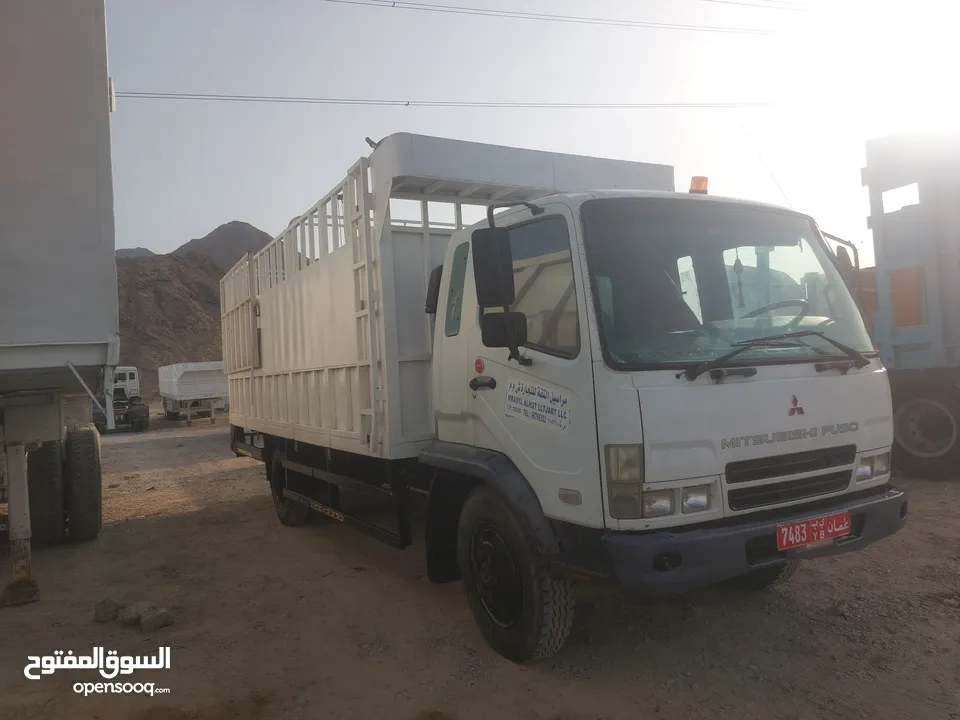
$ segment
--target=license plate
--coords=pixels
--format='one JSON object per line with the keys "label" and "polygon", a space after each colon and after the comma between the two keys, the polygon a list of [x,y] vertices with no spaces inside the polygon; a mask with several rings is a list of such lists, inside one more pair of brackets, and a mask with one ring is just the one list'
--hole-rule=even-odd
{"label": "license plate", "polygon": [[808,520],[791,523],[777,526],[777,543],[778,551],[827,543],[834,538],[845,537],[851,533],[851,520],[849,512],[843,512]]}

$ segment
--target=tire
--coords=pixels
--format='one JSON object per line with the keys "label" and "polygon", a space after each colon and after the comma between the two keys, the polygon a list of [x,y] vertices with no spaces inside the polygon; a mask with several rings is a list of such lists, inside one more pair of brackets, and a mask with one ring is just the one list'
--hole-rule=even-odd
{"label": "tire", "polygon": [[922,477],[948,479],[957,478],[957,471],[960,466],[960,399],[954,391],[944,388],[912,386],[898,389],[894,394],[894,436],[893,459],[898,469]]}
{"label": "tire", "polygon": [[787,563],[765,567],[735,578],[729,581],[729,586],[736,590],[748,592],[753,592],[775,587],[789,581],[797,571],[800,565],[800,561],[788,561]]}
{"label": "tire", "polygon": [[271,454],[269,469],[269,480],[275,508],[277,515],[283,525],[290,526],[297,526],[305,524],[309,520],[310,508],[302,504],[284,497],[282,491],[288,484],[287,473],[282,465],[283,453],[276,451]]}
{"label": "tire", "polygon": [[513,510],[489,487],[482,485],[472,491],[463,507],[458,525],[457,557],[469,604],[477,624],[488,643],[497,653],[517,663],[545,658],[559,651],[568,638],[575,612],[570,581],[551,577],[543,566],[534,542]]}
{"label": "tire", "polygon": [[31,546],[35,548],[51,547],[60,543],[63,539],[64,527],[64,496],[62,446],[60,441],[44,442],[39,449],[27,454],[28,493],[31,529]]}
{"label": "tire", "polygon": [[71,540],[78,542],[88,542],[97,539],[102,525],[102,477],[100,447],[100,435],[93,426],[78,426],[67,434],[66,445],[66,504],[67,526]]}

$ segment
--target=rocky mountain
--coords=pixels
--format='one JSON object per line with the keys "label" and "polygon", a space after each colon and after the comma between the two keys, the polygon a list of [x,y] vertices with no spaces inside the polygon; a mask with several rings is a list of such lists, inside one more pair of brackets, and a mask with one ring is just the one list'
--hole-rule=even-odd
{"label": "rocky mountain", "polygon": [[155,398],[158,388],[157,368],[171,363],[217,360],[221,358],[219,282],[224,274],[244,253],[258,251],[272,239],[269,235],[246,223],[235,221],[222,225],[204,237],[186,243],[170,254],[157,255],[143,248],[117,250],[118,290],[120,309],[121,364],[137,366],[141,372],[144,398]]}
{"label": "rocky mountain", "polygon": [[257,252],[273,239],[270,235],[247,223],[236,220],[220,226],[202,238],[191,240],[175,250],[172,254],[183,258],[192,253],[209,257],[223,271],[229,270],[246,252]]}
{"label": "rocky mountain", "polygon": [[120,259],[150,257],[156,254],[147,248],[137,247],[135,248],[124,248],[116,250],[116,258]]}
{"label": "rocky mountain", "polygon": [[[205,256],[211,259],[217,267],[225,271],[232,267],[246,252],[257,252],[272,240],[271,236],[246,222],[232,221],[218,227],[203,237],[190,240],[173,251],[170,255],[184,257],[193,254]],[[123,248],[116,251],[117,259],[154,257],[158,256],[147,248],[138,247],[136,248]]]}

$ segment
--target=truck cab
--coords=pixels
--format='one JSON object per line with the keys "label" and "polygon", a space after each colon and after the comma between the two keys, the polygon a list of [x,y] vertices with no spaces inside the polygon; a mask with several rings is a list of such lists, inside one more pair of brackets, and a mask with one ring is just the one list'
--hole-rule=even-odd
{"label": "truck cab", "polygon": [[594,558],[577,550],[579,560],[651,594],[672,593],[739,576],[764,585],[783,579],[798,560],[855,549],[899,530],[906,518],[905,495],[891,486],[892,402],[887,377],[841,274],[842,269],[811,218],[782,208],[694,194],[619,191],[557,195],[499,214],[493,233],[489,223],[454,234],[437,284],[433,377],[439,444],[451,455],[482,449],[506,456],[531,488],[550,522],[597,530]]}
{"label": "truck cab", "polygon": [[[139,369],[131,366],[118,366],[114,373],[113,406],[115,430],[131,430],[142,432],[149,428],[149,406],[141,397]],[[107,432],[106,416],[103,410],[106,406],[106,399],[102,395],[92,405],[93,423],[102,434]]]}
{"label": "truck cab", "polygon": [[140,381],[140,373],[136,367],[128,366],[117,366],[114,376],[114,384],[115,392],[122,389],[126,398],[131,400],[141,398]]}

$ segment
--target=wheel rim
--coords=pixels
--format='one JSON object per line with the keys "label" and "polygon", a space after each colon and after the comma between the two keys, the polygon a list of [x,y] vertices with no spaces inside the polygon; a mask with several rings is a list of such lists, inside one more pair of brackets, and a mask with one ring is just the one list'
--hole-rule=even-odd
{"label": "wheel rim", "polygon": [[958,427],[952,413],[943,403],[927,398],[917,398],[908,401],[899,407],[895,414],[895,438],[898,444],[910,454],[920,458],[929,459],[939,458],[952,450],[958,440]]}
{"label": "wheel rim", "polygon": [[521,578],[517,563],[509,547],[497,528],[488,522],[482,522],[474,529],[471,545],[471,562],[473,582],[486,613],[498,625],[505,628],[511,627],[519,621],[523,598]]}

